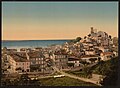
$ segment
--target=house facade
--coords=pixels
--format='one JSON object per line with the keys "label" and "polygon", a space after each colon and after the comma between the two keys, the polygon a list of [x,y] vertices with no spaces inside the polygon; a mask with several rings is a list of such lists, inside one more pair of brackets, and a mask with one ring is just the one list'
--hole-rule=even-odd
{"label": "house facade", "polygon": [[27,58],[19,55],[17,54],[12,54],[7,56],[9,59],[10,67],[9,72],[11,73],[15,73],[18,72],[16,73],[23,72],[29,72],[30,70],[30,63],[28,59],[27,61]]}
{"label": "house facade", "polygon": [[[47,65],[45,56],[40,52],[36,51],[32,51],[34,52],[30,52],[26,53],[29,59],[30,63],[30,67],[33,67],[35,66],[39,68],[35,71],[43,71],[44,70],[45,72],[46,68]],[[32,68],[31,69],[32,72]]]}
{"label": "house facade", "polygon": [[56,66],[61,69],[62,68],[63,69],[67,68],[68,56],[68,54],[59,52],[55,52],[54,54],[55,62]]}

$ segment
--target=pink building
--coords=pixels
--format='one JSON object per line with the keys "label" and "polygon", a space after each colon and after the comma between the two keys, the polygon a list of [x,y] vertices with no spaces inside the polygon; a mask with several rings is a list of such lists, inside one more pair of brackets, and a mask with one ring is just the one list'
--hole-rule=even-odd
{"label": "pink building", "polygon": [[9,62],[11,66],[10,65],[10,69],[9,72],[11,73],[15,73],[18,72],[16,73],[23,72],[29,72],[30,70],[30,63],[28,59],[27,61],[27,57],[26,57],[24,52],[23,56],[18,53],[14,53],[16,54],[12,54],[8,55]]}

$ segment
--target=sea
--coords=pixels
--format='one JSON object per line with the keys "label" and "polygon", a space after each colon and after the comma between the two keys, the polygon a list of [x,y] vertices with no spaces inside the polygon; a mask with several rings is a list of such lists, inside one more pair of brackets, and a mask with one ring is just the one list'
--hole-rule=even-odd
{"label": "sea", "polygon": [[18,49],[19,50],[21,48],[30,48],[43,47],[43,48],[53,45],[61,45],[65,43],[65,42],[69,42],[71,40],[3,40],[2,43],[2,48],[5,47],[7,47],[9,49]]}

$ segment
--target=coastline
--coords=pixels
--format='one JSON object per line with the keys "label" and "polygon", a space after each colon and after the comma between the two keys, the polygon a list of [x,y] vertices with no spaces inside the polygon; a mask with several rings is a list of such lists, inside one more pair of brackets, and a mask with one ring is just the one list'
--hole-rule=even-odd
{"label": "coastline", "polygon": [[65,43],[66,42],[71,41],[69,40],[2,40],[2,50],[4,46],[5,47],[6,47],[10,49],[15,49],[19,50],[21,48],[33,48],[40,47],[44,48],[48,47],[52,45],[61,45]]}

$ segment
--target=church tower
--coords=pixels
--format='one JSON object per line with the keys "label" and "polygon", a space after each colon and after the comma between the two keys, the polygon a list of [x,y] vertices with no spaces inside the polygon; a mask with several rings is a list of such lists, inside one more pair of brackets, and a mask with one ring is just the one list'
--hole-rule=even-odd
{"label": "church tower", "polygon": [[91,34],[95,33],[94,32],[94,30],[92,26],[91,28]]}

